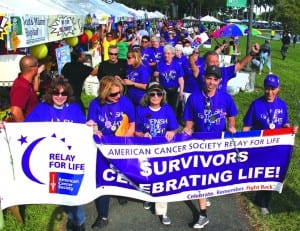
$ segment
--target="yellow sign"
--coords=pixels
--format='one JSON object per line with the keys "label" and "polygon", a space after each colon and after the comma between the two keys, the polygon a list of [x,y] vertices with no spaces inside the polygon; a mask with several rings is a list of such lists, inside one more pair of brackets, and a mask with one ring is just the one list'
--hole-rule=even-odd
{"label": "yellow sign", "polygon": [[5,14],[0,14],[0,39],[3,40],[4,40],[4,35],[9,33],[8,32],[7,30],[8,28],[9,27],[11,26],[11,22],[10,24],[8,17],[5,16]]}

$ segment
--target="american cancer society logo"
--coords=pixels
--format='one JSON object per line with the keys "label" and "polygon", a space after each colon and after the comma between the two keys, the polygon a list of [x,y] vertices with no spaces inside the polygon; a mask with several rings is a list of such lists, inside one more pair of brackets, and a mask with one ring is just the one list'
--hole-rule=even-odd
{"label": "american cancer society logo", "polygon": [[79,157],[72,153],[72,146],[67,144],[65,138],[59,138],[55,133],[48,137],[40,137],[30,141],[30,136],[21,135],[18,140],[24,151],[22,157],[22,169],[27,178],[38,184],[49,184],[49,193],[65,194],[70,195],[77,195],[83,179],[85,168],[85,164],[80,161]]}

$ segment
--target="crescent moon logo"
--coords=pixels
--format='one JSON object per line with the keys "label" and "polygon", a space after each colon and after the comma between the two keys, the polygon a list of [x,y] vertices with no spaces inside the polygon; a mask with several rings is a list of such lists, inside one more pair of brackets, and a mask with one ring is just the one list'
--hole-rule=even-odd
{"label": "crescent moon logo", "polygon": [[22,166],[24,174],[30,179],[35,182],[41,184],[45,184],[37,179],[32,173],[30,169],[30,167],[29,163],[31,154],[36,145],[40,143],[42,140],[46,138],[47,137],[43,137],[38,139],[37,139],[30,144],[26,149],[23,154],[22,161]]}

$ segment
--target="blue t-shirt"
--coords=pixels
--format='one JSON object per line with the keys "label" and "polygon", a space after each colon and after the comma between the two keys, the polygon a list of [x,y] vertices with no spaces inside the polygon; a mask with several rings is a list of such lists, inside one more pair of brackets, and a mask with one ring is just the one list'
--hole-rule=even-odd
{"label": "blue t-shirt", "polygon": [[36,106],[30,114],[26,117],[25,122],[63,122],[82,123],[86,123],[85,115],[83,113],[79,105],[75,103],[70,103],[65,104],[62,108],[57,108],[52,105],[49,104],[44,102],[41,102]]}
{"label": "blue t-shirt", "polygon": [[148,64],[154,62],[156,62],[156,60],[153,49],[152,49],[149,47],[141,49],[141,56],[143,63],[147,63]]}
{"label": "blue t-shirt", "polygon": [[166,62],[165,61],[161,62],[158,63],[156,69],[159,73],[159,80],[164,89],[174,88],[178,88],[179,86],[178,78],[183,78],[183,68],[179,65],[178,65],[177,61],[173,60],[172,61],[170,64],[166,64]]}
{"label": "blue t-shirt", "polygon": [[88,111],[88,117],[87,115],[88,120],[92,120],[97,123],[99,129],[103,135],[114,135],[116,131],[120,125],[123,118],[121,114],[126,114],[128,117],[129,123],[135,122],[135,116],[134,107],[131,101],[125,96],[121,96],[117,103],[112,103],[100,104],[99,99],[97,98],[93,99],[90,103]]}
{"label": "blue t-shirt", "polygon": [[197,132],[226,131],[226,118],[236,116],[238,112],[237,108],[232,97],[228,93],[217,90],[214,96],[210,97],[206,97],[203,92],[204,91],[192,93],[188,99],[184,109],[183,119],[186,121],[194,121],[194,131]]}
{"label": "blue t-shirt", "polygon": [[270,124],[276,125],[275,126],[275,128],[282,128],[284,124],[285,124],[289,123],[287,107],[285,102],[281,99],[277,97],[275,98],[273,102],[267,102],[264,96],[259,98],[258,98],[252,102],[243,120],[244,124],[244,126],[251,126],[251,129],[254,130],[266,129],[270,129]]}
{"label": "blue t-shirt", "polygon": [[[150,76],[149,69],[144,65],[140,65],[139,67],[135,68],[131,67],[133,66],[128,66],[126,78],[136,83],[139,83],[148,84],[150,80]],[[145,93],[145,90],[131,86],[128,86],[127,96],[131,99],[135,106],[139,104],[141,99]]]}
{"label": "blue t-shirt", "polygon": [[199,69],[199,73],[197,78],[195,78],[189,64],[185,70],[184,81],[184,92],[191,93],[198,91],[201,89],[203,89],[203,78],[205,71],[205,60],[203,57],[199,57],[195,63],[198,67]]}
{"label": "blue t-shirt", "polygon": [[153,51],[157,64],[158,63],[163,60],[164,56],[164,47],[162,46],[157,47],[159,48],[150,47]]}
{"label": "blue t-shirt", "polygon": [[161,107],[158,111],[154,111],[148,106],[138,106],[136,109],[136,131],[145,133],[148,132],[150,133],[152,137],[159,136],[163,136],[165,135],[167,131],[172,131],[178,129],[178,123],[176,119],[176,117],[173,110],[168,104],[165,104],[161,106]]}

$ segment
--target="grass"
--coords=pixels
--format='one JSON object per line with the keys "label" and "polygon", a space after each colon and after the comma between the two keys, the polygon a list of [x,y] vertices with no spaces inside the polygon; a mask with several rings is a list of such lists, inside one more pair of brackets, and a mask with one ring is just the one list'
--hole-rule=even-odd
{"label": "grass", "polygon": [[[300,153],[299,138],[297,137],[293,155],[282,193],[274,192],[270,205],[271,213],[269,216],[263,217],[260,216],[260,211],[253,205],[252,200],[254,193],[242,193],[241,200],[250,218],[253,230],[266,231],[270,230],[274,231],[289,230],[300,230],[300,183],[299,179],[300,175]],[[280,49],[281,45],[280,41],[271,41],[272,51],[272,69],[273,73],[279,76],[281,81],[281,86],[280,97],[286,101],[288,105],[290,120],[293,125],[299,122],[300,106],[297,104],[300,99],[300,79],[298,76],[300,72],[299,58],[300,54],[300,44],[294,48],[290,46],[286,60],[281,60]],[[26,224],[22,229],[14,219],[8,214],[6,214],[4,231],[33,230],[37,231],[41,230],[58,231],[62,231],[62,225],[65,221],[65,215],[61,212],[60,208],[54,205],[28,205],[26,212]],[[242,119],[250,103],[256,98],[263,94],[263,77],[267,73],[267,69],[265,69],[264,75],[256,75],[255,91],[250,93],[245,92],[241,92],[234,96],[237,105],[240,113],[237,117],[237,126],[240,130],[242,126]],[[245,56],[246,38],[240,38],[240,50],[242,53],[241,57]],[[82,95],[86,108],[93,96]],[[252,43],[257,42],[262,45],[264,38],[252,37]],[[208,50],[201,48],[202,54]],[[214,47],[214,42],[211,47]]]}

